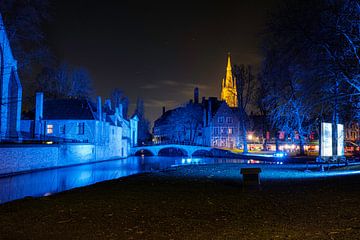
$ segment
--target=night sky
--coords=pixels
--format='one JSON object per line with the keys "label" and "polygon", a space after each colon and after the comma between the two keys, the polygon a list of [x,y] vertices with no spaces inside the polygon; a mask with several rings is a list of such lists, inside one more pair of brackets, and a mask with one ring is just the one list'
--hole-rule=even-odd
{"label": "night sky", "polygon": [[258,66],[261,58],[259,47],[259,37],[267,14],[279,0],[267,1],[252,0],[234,1],[199,1],[195,2],[177,1],[158,2],[150,1],[120,1],[58,0],[52,3],[52,20],[49,32],[49,45],[59,60],[64,60],[73,65],[86,67],[93,77],[96,94],[105,97],[109,96],[112,89],[118,87],[129,97],[133,108],[138,96],[144,99],[146,108],[146,115],[152,121],[161,114],[161,107],[165,106],[169,109],[182,103],[191,97],[195,86],[200,87],[200,96],[220,96],[220,84],[225,72],[227,52],[231,52],[233,63],[253,64]]}

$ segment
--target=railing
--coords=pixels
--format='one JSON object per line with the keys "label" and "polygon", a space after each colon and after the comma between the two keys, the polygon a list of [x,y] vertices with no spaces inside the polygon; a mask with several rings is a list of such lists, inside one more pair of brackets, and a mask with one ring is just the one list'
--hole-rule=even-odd
{"label": "railing", "polygon": [[192,143],[188,141],[179,141],[170,140],[166,141],[163,141],[155,143],[147,144],[139,144],[138,147],[145,146],[151,146],[168,145],[172,145],[170,144],[178,145],[193,146],[206,147],[210,147],[210,146],[202,144]]}

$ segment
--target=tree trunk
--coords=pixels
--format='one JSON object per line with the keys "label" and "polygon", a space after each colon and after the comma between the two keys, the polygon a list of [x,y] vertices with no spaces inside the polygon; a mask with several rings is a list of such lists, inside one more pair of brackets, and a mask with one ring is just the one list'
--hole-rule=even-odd
{"label": "tree trunk", "polygon": [[339,82],[337,81],[336,80],[334,96],[335,95],[333,110],[332,123],[332,136],[333,156],[337,156],[338,155],[337,148],[338,135],[337,128],[337,124],[339,123],[338,110],[338,101],[337,97],[339,93]]}
{"label": "tree trunk", "polygon": [[300,156],[304,156],[305,155],[304,144],[303,138],[299,133],[299,142],[300,152]]}
{"label": "tree trunk", "polygon": [[244,148],[243,146],[243,152],[246,153],[248,152],[247,139],[247,132],[244,120],[242,122],[242,130],[243,144]]}

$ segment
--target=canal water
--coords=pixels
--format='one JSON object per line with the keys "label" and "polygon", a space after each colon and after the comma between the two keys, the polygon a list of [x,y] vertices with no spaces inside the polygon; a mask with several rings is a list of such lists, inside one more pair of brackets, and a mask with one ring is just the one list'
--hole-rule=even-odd
{"label": "canal water", "polygon": [[0,204],[29,196],[36,197],[45,196],[75,188],[90,185],[99,182],[118,178],[140,173],[162,170],[172,166],[194,164],[229,163],[247,163],[248,160],[230,159],[202,158],[161,157],[160,157],[129,157],[129,158],[69,167],[40,171],[33,172],[12,176],[0,178]]}

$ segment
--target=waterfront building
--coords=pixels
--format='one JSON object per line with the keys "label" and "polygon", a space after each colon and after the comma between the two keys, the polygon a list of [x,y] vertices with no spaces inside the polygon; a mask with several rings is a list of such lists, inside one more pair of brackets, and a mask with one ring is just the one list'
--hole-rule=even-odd
{"label": "waterfront building", "polygon": [[20,129],[21,108],[22,96],[22,87],[18,76],[17,69],[17,61],[14,59],[1,14],[0,15],[0,142],[9,141],[17,141],[21,140]]}
{"label": "waterfront building", "polygon": [[122,108],[119,106],[112,108],[110,101],[107,101],[106,106],[102,106],[100,97],[97,98],[96,105],[89,100],[83,99],[49,99],[44,101],[43,93],[36,93],[36,106],[35,111],[32,117],[22,120],[21,129],[24,139],[37,141],[61,143],[65,142],[78,143],[89,143],[102,148],[96,148],[106,152],[102,153],[113,157],[127,157],[130,153],[130,147],[137,146],[137,127],[138,117],[134,116],[128,119],[122,116]]}

